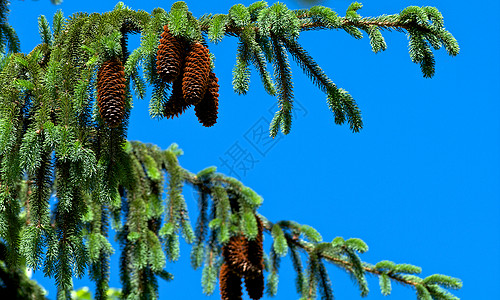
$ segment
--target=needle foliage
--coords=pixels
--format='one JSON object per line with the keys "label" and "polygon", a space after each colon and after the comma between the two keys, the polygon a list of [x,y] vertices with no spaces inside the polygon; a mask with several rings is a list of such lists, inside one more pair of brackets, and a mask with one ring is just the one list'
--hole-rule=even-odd
{"label": "needle foliage", "polygon": [[[308,9],[290,10],[282,3],[268,4],[261,0],[249,6],[236,4],[225,14],[193,16],[185,2],[176,2],[167,10],[159,7],[151,12],[133,10],[119,2],[110,13],[76,13],[66,18],[60,10],[50,21],[44,15],[39,18],[40,44],[29,53],[20,53],[19,40],[7,21],[8,2],[0,1],[0,186],[0,287],[24,286],[15,296],[42,294],[18,272],[27,267],[54,278],[58,289],[57,299],[71,299],[72,278],[88,274],[96,284],[95,299],[106,299],[109,288],[110,255],[120,251],[121,298],[126,299],[158,299],[159,280],[172,280],[174,276],[167,271],[168,264],[180,258],[180,238],[192,245],[190,256],[193,268],[201,268],[203,290],[207,294],[214,293],[223,259],[221,250],[233,236],[240,236],[249,241],[259,238],[262,230],[272,238],[271,248],[265,256],[266,292],[271,296],[277,294],[281,259],[289,256],[296,272],[296,288],[300,299],[335,299],[326,265],[333,264],[349,274],[363,297],[369,293],[366,275],[379,277],[381,294],[390,295],[393,282],[412,288],[419,300],[445,300],[458,299],[448,291],[462,287],[460,279],[438,274],[422,277],[420,267],[385,260],[374,264],[364,262],[360,256],[369,249],[362,240],[337,238],[326,242],[313,227],[286,220],[274,222],[257,213],[264,200],[257,193],[237,180],[219,173],[212,166],[194,174],[180,165],[183,152],[175,143],[166,149],[126,139],[133,94],[145,99],[147,86],[151,87],[150,114],[152,118],[163,118],[164,107],[172,94],[172,85],[158,76],[156,59],[160,37],[166,25],[173,36],[188,44],[222,43],[227,36],[238,39],[232,85],[236,93],[244,94],[250,89],[249,78],[253,68],[257,71],[266,91],[277,98],[278,109],[270,125],[270,135],[274,137],[280,131],[287,134],[291,131],[294,107],[293,76],[290,65],[292,59],[324,94],[335,124],[347,124],[354,133],[363,127],[360,109],[351,94],[335,84],[297,40],[301,33],[312,30],[340,30],[359,40],[366,35],[374,52],[384,51],[387,47],[382,33],[386,31],[404,32],[408,35],[410,59],[419,65],[424,77],[432,77],[435,72],[434,50],[442,48],[451,56],[459,54],[459,47],[452,34],[445,29],[441,13],[434,7],[408,7],[395,14],[370,17],[360,16],[361,3],[353,2],[343,16],[327,7],[315,6]],[[124,95],[119,124],[109,127],[99,113],[97,85],[104,90],[114,83],[104,79],[98,84],[99,68],[109,60],[123,65]],[[187,184],[198,192],[198,208],[188,208],[182,191]],[[142,44],[136,49],[127,48],[127,35],[139,32]],[[120,247],[114,250],[109,240],[110,230],[115,230]],[[197,209],[197,220],[189,220],[188,209]]]}

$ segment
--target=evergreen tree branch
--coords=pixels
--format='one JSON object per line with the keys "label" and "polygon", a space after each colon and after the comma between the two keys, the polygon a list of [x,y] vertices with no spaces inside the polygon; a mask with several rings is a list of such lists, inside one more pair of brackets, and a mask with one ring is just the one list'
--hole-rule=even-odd
{"label": "evergreen tree branch", "polygon": [[[402,31],[415,30],[419,32],[441,34],[445,32],[444,28],[433,28],[415,19],[401,19],[400,14],[386,15],[378,17],[369,17],[356,19],[352,19],[345,17],[338,17],[338,20],[334,23],[323,20],[314,20],[312,12],[302,12],[296,16],[301,22],[300,26],[300,31],[335,29],[343,29],[347,27],[353,27],[361,29],[372,27],[376,27],[383,30],[389,30]],[[259,27],[254,23],[244,26],[238,26],[235,24],[226,24],[224,34],[231,36],[241,36],[244,30],[250,27],[258,34],[263,34],[259,32]],[[210,28],[208,26],[199,28],[204,32],[208,33]],[[454,56],[459,53],[455,51],[453,51],[449,54]],[[217,18],[221,18],[219,14]]]}
{"label": "evergreen tree branch", "polygon": [[[277,223],[273,223],[266,221],[263,228],[269,233],[274,232],[277,224],[290,231],[285,234],[288,247],[295,249],[300,249],[308,255],[315,255],[318,259],[327,261],[345,270],[355,277],[362,276],[356,280],[363,280],[360,283],[361,295],[366,296],[368,292],[364,278],[364,273],[374,276],[383,277],[400,284],[419,290],[431,291],[435,289],[432,285],[433,279],[442,275],[433,275],[423,279],[414,275],[421,272],[420,268],[409,265],[397,265],[391,262],[383,261],[375,265],[368,264],[359,260],[358,262],[352,260],[352,255],[358,256],[352,250],[362,253],[369,249],[362,241],[355,239],[348,240],[341,243],[337,243],[342,253],[346,253],[349,255],[334,255],[335,252],[318,250],[318,242],[322,239],[314,237],[317,233],[313,235],[313,242],[300,238],[300,234],[306,234],[310,229],[302,224],[302,226],[292,221],[281,221]],[[236,189],[241,191],[243,187],[235,180],[216,173],[209,178],[205,177],[201,178],[191,172],[184,170],[184,179],[189,183],[201,190],[206,190],[208,186],[216,184],[227,186],[226,188]],[[441,286],[456,289],[461,288],[462,284],[459,279],[445,276],[439,280]],[[308,288],[301,287],[300,282],[302,282],[303,278],[300,272],[300,264],[296,253],[292,252],[292,259],[299,276],[297,284],[298,289],[307,294]],[[319,276],[319,281],[323,280],[323,290],[326,295],[330,295],[326,277]],[[276,279],[277,273],[277,269],[273,267],[272,278]],[[272,255],[278,255],[276,246],[273,246]],[[314,274],[319,274],[319,269],[314,269]],[[272,287],[271,294],[275,292],[273,283]],[[266,218],[262,216],[262,219],[267,220]],[[385,289],[386,293],[391,293]],[[318,284],[315,278],[315,284]]]}
{"label": "evergreen tree branch", "polygon": [[277,84],[278,100],[279,111],[276,112],[270,127],[271,136],[274,138],[276,135],[278,126],[284,134],[288,134],[290,132],[292,121],[293,97],[293,86],[291,70],[285,50],[282,41],[275,36],[271,36],[274,58],[273,63],[274,71]]}
{"label": "evergreen tree branch", "polygon": [[[267,69],[267,63],[273,64],[279,104],[279,109],[271,124],[271,135],[290,132],[293,95],[293,85],[287,50],[318,87],[327,94],[328,104],[338,124],[348,121],[353,132],[363,127],[359,109],[351,96],[333,83],[297,41],[300,31],[327,29],[341,29],[356,38],[362,38],[362,31],[368,33],[373,51],[383,51],[386,47],[380,30],[406,31],[409,35],[411,60],[420,64],[425,78],[434,75],[433,49],[445,48],[450,55],[458,55],[458,43],[444,27],[441,14],[433,7],[409,7],[394,15],[364,18],[356,12],[362,7],[357,1],[351,5],[343,18],[324,6],[306,10],[290,10],[280,2],[269,7],[262,0],[248,7],[234,5],[228,15],[208,15],[196,20],[182,1],[174,3],[170,12],[155,8],[152,14],[132,10],[120,2],[112,12],[101,14],[78,13],[65,20],[60,12],[55,14],[52,35],[46,17],[40,17],[40,32],[43,42],[27,55],[12,54],[1,59],[0,87],[0,235],[8,251],[5,260],[11,271],[23,266],[22,261],[33,267],[44,266],[45,275],[56,277],[59,298],[68,298],[72,287],[72,275],[81,276],[90,262],[91,275],[98,285],[98,297],[103,298],[109,282],[109,257],[112,251],[107,236],[109,218],[113,220],[122,249],[121,270],[124,297],[158,298],[158,277],[169,280],[172,276],[163,269],[167,259],[176,260],[179,256],[179,235],[189,243],[196,242],[191,253],[194,268],[204,265],[202,281],[205,293],[212,294],[221,262],[221,249],[233,235],[239,235],[251,240],[257,237],[257,218],[261,219],[273,239],[269,267],[268,294],[276,295],[280,258],[290,252],[298,277],[298,291],[304,296],[315,296],[318,286],[325,299],[334,298],[324,261],[330,262],[347,271],[358,285],[363,296],[369,293],[364,274],[379,275],[383,294],[390,293],[390,280],[415,288],[419,298],[451,299],[446,289],[461,288],[461,281],[442,275],[432,275],[423,279],[414,275],[420,273],[420,268],[383,261],[373,266],[362,262],[358,254],[366,251],[367,247],[361,240],[336,238],[332,243],[323,243],[319,234],[313,228],[290,221],[271,223],[254,213],[263,202],[260,196],[237,180],[215,172],[215,168],[208,168],[195,175],[181,167],[178,158],[183,152],[174,144],[164,151],[154,146],[125,140],[131,104],[130,83],[135,84],[137,94],[144,96],[145,85],[139,76],[141,66],[146,80],[155,87],[150,107],[152,117],[161,117],[170,87],[157,73],[158,36],[167,23],[173,36],[188,42],[204,42],[202,34],[207,32],[211,41],[218,42],[226,35],[239,37],[238,62],[235,71],[235,88],[243,94],[248,90],[249,64],[254,64],[268,93],[275,94],[274,86]],[[98,79],[98,69],[111,59],[120,59],[126,78],[124,103],[123,123],[111,128],[103,122],[96,89],[109,83]],[[183,191],[184,183],[192,184],[200,193],[200,214],[195,233],[191,227]],[[18,41],[14,31],[6,22],[6,5],[2,2],[0,9],[0,52],[18,51]],[[141,47],[128,56],[126,37],[129,32],[141,32]],[[55,193],[57,204],[51,212],[47,201]],[[306,270],[302,272],[301,253],[309,256]],[[165,174],[167,198],[163,199]],[[27,216],[20,215],[24,205]]]}
{"label": "evergreen tree branch", "polygon": [[[429,278],[433,278],[435,276],[442,276],[440,275],[432,275],[423,280],[419,277],[415,276],[408,276],[403,273],[399,273],[395,270],[385,270],[379,267],[367,263],[363,263],[362,271],[374,276],[384,276],[397,283],[414,288],[418,291],[420,289],[425,289],[427,290],[432,289]],[[355,265],[350,260],[341,258],[325,253],[317,252],[315,245],[296,236],[291,237],[293,238],[287,240],[297,247],[303,250],[307,253],[316,253],[319,257],[340,267],[351,273],[355,272]],[[462,287],[462,281],[442,275],[446,278],[439,282],[445,285],[448,280],[451,284],[447,286],[453,289],[458,289]],[[271,223],[267,223],[265,227],[267,231],[271,232]],[[420,273],[420,271],[416,273]]]}

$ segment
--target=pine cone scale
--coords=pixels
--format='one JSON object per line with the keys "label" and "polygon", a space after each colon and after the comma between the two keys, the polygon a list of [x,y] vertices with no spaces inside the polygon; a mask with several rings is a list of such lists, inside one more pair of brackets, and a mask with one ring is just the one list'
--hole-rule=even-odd
{"label": "pine cone scale", "polygon": [[184,43],[179,39],[173,36],[169,31],[168,27],[165,24],[163,33],[161,34],[160,45],[158,46],[156,66],[157,64],[157,71],[160,77],[163,81],[171,83],[180,75],[185,53],[184,47]]}
{"label": "pine cone scale", "polygon": [[231,268],[225,263],[221,266],[219,278],[220,282],[221,300],[237,300],[242,299],[241,277],[231,271]]}
{"label": "pine cone scale", "polygon": [[182,92],[182,77],[178,77],[174,82],[172,88],[172,92],[168,100],[165,104],[163,108],[164,109],[163,114],[166,118],[173,118],[173,117],[183,113],[190,105],[186,103],[183,97]]}
{"label": "pine cone scale", "polygon": [[211,71],[209,75],[209,80],[208,89],[200,103],[195,106],[195,112],[198,119],[201,124],[206,127],[211,127],[216,123],[218,115],[218,99],[219,95],[218,92],[219,88],[217,76]]}
{"label": "pine cone scale", "polygon": [[98,102],[99,112],[101,117],[108,127],[113,128],[117,127],[122,123],[125,113],[125,94],[126,82],[123,64],[116,57],[103,63],[97,74],[97,82]]}
{"label": "pine cone scale", "polygon": [[195,105],[199,103],[203,98],[207,89],[208,77],[210,70],[210,57],[208,48],[199,43],[192,44],[188,53],[186,56],[186,60],[183,72],[184,72],[184,76],[182,84],[183,94],[187,103]]}
{"label": "pine cone scale", "polygon": [[216,123],[218,111],[218,92],[219,86],[215,75],[211,70],[209,48],[198,42],[191,44],[186,52],[186,45],[181,39],[173,36],[170,32],[167,25],[164,25],[163,30],[157,52],[156,61],[156,70],[161,80],[169,83],[173,83],[172,87],[171,94],[163,107],[163,116],[167,118],[172,118],[181,114],[191,105],[195,105],[195,111],[199,121],[203,126],[208,127],[212,126]]}
{"label": "pine cone scale", "polygon": [[[256,216],[258,228],[258,233],[255,239],[249,240],[243,235],[232,236],[227,243],[222,249],[222,253],[224,261],[220,274],[221,292],[222,299],[241,299],[239,298],[224,298],[231,292],[223,290],[228,288],[226,285],[228,282],[227,276],[238,276],[238,288],[241,288],[241,278],[244,278],[245,286],[250,299],[257,300],[262,298],[264,290],[264,277],[263,272],[264,268],[263,249],[263,226],[261,220]],[[233,275],[228,275],[230,273]]]}

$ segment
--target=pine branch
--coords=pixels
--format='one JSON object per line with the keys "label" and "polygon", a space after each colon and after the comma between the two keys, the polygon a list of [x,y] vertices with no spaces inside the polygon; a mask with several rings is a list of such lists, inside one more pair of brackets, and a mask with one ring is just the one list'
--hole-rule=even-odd
{"label": "pine branch", "polygon": [[[427,279],[422,280],[420,277],[405,276],[394,272],[388,272],[369,264],[364,263],[363,267],[363,271],[374,276],[384,276],[400,284],[418,289],[428,289],[431,280]],[[355,272],[353,263],[346,259],[339,258],[325,253],[319,253],[318,255],[322,258],[350,272]],[[290,240],[293,244],[307,253],[311,253],[315,252],[315,248],[314,244],[305,241],[295,236]],[[446,283],[449,282],[448,288],[459,289],[462,285],[459,280],[457,284],[457,279],[446,276],[440,282]],[[265,228],[267,231],[271,231],[270,224],[266,224]],[[433,278],[434,274],[427,278]]]}
{"label": "pine branch", "polygon": [[[345,17],[339,17],[338,25],[334,26],[323,21],[308,21],[312,16],[310,13],[306,12],[297,16],[300,21],[301,19],[300,30],[303,31],[315,30],[334,29],[339,29],[345,27],[352,26],[358,28],[364,28],[374,26],[384,30],[391,30],[400,31],[412,29],[426,33],[434,31],[425,25],[415,21],[399,20],[399,14],[386,15],[379,17],[362,18],[358,20],[351,20]],[[259,31],[258,25],[252,24],[245,26],[238,26],[234,24],[226,24],[224,34],[231,36],[240,36],[245,29],[249,27],[253,29],[258,35]],[[200,29],[207,34],[210,28],[207,26],[203,26]],[[219,14],[218,18],[221,18]]]}
{"label": "pine branch", "polygon": [[291,70],[288,60],[283,44],[284,43],[275,36],[271,36],[274,58],[273,63],[274,71],[277,84],[278,100],[278,105],[280,110],[276,112],[270,127],[271,135],[274,139],[276,135],[278,126],[284,134],[288,134],[290,132],[292,121],[293,97],[293,84]]}
{"label": "pine branch", "polygon": [[[158,276],[167,280],[172,277],[163,269],[167,259],[176,260],[179,256],[179,235],[189,243],[195,241],[192,258],[194,268],[203,265],[203,286],[206,293],[212,294],[221,262],[221,247],[236,234],[252,241],[260,233],[255,213],[263,198],[235,179],[215,172],[215,168],[208,168],[195,175],[179,166],[178,158],[183,152],[175,145],[164,151],[154,146],[124,141],[131,105],[130,84],[134,83],[136,94],[144,97],[146,86],[139,76],[142,67],[146,81],[155,87],[149,109],[153,117],[162,117],[170,86],[159,77],[156,66],[159,34],[167,24],[173,36],[189,43],[204,43],[202,33],[207,33],[212,42],[219,42],[226,35],[239,37],[238,62],[235,71],[235,89],[242,94],[248,90],[249,67],[252,62],[258,71],[268,94],[275,94],[275,88],[267,69],[267,63],[273,64],[279,108],[271,124],[271,134],[289,133],[292,119],[293,85],[287,51],[318,87],[327,94],[328,104],[338,124],[348,121],[353,131],[358,131],[362,125],[359,109],[351,96],[332,82],[296,40],[302,31],[325,29],[340,29],[359,39],[364,31],[368,34],[374,52],[383,51],[386,47],[380,30],[406,31],[409,35],[411,60],[420,65],[425,78],[434,75],[433,49],[445,48],[450,55],[458,55],[458,43],[444,27],[441,14],[433,7],[409,7],[394,15],[364,18],[357,13],[361,6],[357,1],[349,7],[344,18],[327,8],[315,7],[308,10],[290,10],[280,2],[269,7],[262,0],[247,7],[240,4],[232,7],[227,15],[206,15],[198,19],[191,14],[184,2],[175,2],[169,13],[157,8],[150,14],[143,11],[133,11],[120,2],[110,13],[96,14],[76,13],[66,21],[60,12],[55,14],[52,34],[46,17],[39,18],[39,30],[43,42],[27,55],[13,54],[1,59],[0,87],[0,207],[0,233],[9,251],[6,260],[10,268],[19,267],[23,259],[32,267],[44,266],[45,274],[56,277],[60,298],[67,298],[72,284],[72,275],[81,276],[90,261],[92,276],[98,284],[98,297],[103,298],[109,279],[108,260],[112,250],[107,239],[107,224],[112,217],[122,249],[121,268],[124,297],[156,298],[158,294]],[[364,273],[379,276],[384,295],[390,293],[390,280],[415,288],[420,298],[452,299],[443,288],[461,288],[461,281],[442,275],[432,275],[424,279],[414,276],[421,270],[413,266],[381,262],[374,266],[362,262],[358,255],[368,248],[362,241],[337,239],[330,243],[322,243],[320,234],[310,227],[289,221],[273,223],[265,221],[265,227],[273,237],[268,293],[276,294],[280,258],[290,252],[294,266],[298,273],[298,289],[304,295],[314,295],[318,284],[325,299],[334,298],[323,261],[329,261],[346,270],[359,286],[363,296],[368,292]],[[123,122],[112,128],[104,125],[100,109],[97,87],[116,86],[116,100],[123,109]],[[187,182],[200,191],[200,215],[195,234],[190,224],[182,188]],[[0,52],[20,50],[14,30],[6,22],[6,5],[0,5]],[[109,72],[120,82],[100,80],[96,73],[105,62],[119,57],[126,68]],[[127,33],[141,32],[141,46],[129,56],[126,41]],[[57,204],[50,219],[48,201],[55,188]],[[308,270],[303,273],[299,250],[309,256]],[[163,199],[163,174],[167,174],[167,199]],[[115,106],[110,107],[110,113],[116,113]],[[27,217],[21,215],[24,204]]]}
{"label": "pine branch", "polygon": [[[368,292],[364,278],[364,273],[385,278],[406,286],[414,288],[418,291],[427,291],[431,294],[434,289],[437,293],[448,292],[439,290],[432,286],[435,280],[439,281],[439,285],[448,288],[457,289],[461,288],[462,284],[460,280],[442,275],[432,275],[424,279],[413,275],[421,272],[420,268],[410,265],[396,265],[393,263],[380,262],[376,266],[360,261],[353,261],[352,256],[358,257],[353,250],[362,253],[368,249],[366,245],[360,240],[356,239],[352,239],[338,243],[339,250],[348,254],[344,256],[333,255],[330,251],[322,251],[318,250],[318,242],[322,239],[317,232],[311,233],[312,228],[308,226],[298,224],[291,221],[281,221],[277,223],[272,223],[268,221],[264,223],[264,229],[274,237],[273,255],[275,256],[275,260],[284,255],[284,251],[280,245],[279,238],[280,234],[276,226],[285,228],[296,233],[291,235],[287,231],[284,236],[288,243],[288,247],[300,249],[308,255],[316,255],[319,260],[323,259],[345,270],[350,274],[354,274],[357,281],[362,280],[359,283],[362,296],[366,296]],[[236,189],[241,191],[242,187],[233,180],[221,175],[213,176],[209,178],[205,177],[202,180],[196,175],[184,170],[184,177],[186,181],[199,189],[206,190],[208,185],[212,185],[217,184]],[[292,258],[295,268],[298,272],[297,284],[298,289],[307,294],[307,288],[299,286],[303,279],[299,272],[300,266],[297,254],[292,251]],[[330,295],[328,288],[327,280],[324,272],[322,276],[318,277],[320,281],[323,280],[323,291],[328,295]],[[311,237],[313,241],[309,242],[300,237],[300,234],[307,234]],[[387,287],[387,282],[384,290],[382,286],[382,293],[387,294],[391,292]],[[277,269],[273,268],[272,274],[273,278],[277,276]],[[326,247],[330,247],[330,243],[325,243]],[[319,271],[315,269],[314,274]],[[319,283],[315,280],[315,284]]]}

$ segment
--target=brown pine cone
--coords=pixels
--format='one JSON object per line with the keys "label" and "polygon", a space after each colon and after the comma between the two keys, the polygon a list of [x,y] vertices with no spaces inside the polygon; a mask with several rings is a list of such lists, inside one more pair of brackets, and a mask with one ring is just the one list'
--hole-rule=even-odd
{"label": "brown pine cone", "polygon": [[184,98],[185,98],[187,103],[195,105],[199,103],[203,98],[206,92],[210,69],[210,57],[208,48],[197,42],[191,45],[188,54],[187,53],[183,73],[183,79],[182,86]]}
{"label": "brown pine cone", "polygon": [[262,222],[258,216],[255,216],[257,222],[258,232],[257,236],[252,240],[248,241],[248,261],[252,267],[247,272],[245,275],[245,286],[248,294],[250,298],[256,300],[260,299],[263,295],[264,289],[264,277],[263,272],[264,268],[263,247],[263,226]]}
{"label": "brown pine cone", "polygon": [[250,299],[257,300],[261,299],[263,296],[265,284],[264,281],[264,277],[261,271],[260,276],[253,277],[245,276],[244,280],[245,284],[245,287]]}
{"label": "brown pine cone", "polygon": [[237,273],[232,272],[230,267],[225,263],[221,266],[219,278],[219,283],[221,295],[221,300],[237,300],[242,299],[241,277],[236,274]]}
{"label": "brown pine cone", "polygon": [[111,129],[117,127],[122,123],[125,113],[125,95],[126,81],[124,72],[124,68],[120,60],[116,58],[114,58],[103,63],[98,71],[97,76],[98,108],[102,119]]}
{"label": "brown pine cone", "polygon": [[253,267],[252,269],[261,273],[264,268],[263,247],[263,226],[262,222],[258,216],[255,216],[257,223],[258,232],[256,237],[252,240],[248,240],[248,261]]}
{"label": "brown pine cone", "polygon": [[184,57],[186,53],[185,48],[183,41],[175,37],[170,33],[167,25],[164,26],[164,31],[161,35],[160,43],[158,47],[156,65],[157,63],[157,71],[159,75],[162,80],[171,83],[178,77],[181,72],[182,65],[184,60]]}
{"label": "brown pine cone", "polygon": [[233,272],[241,276],[244,276],[249,268],[251,267],[248,261],[248,240],[243,236],[233,236],[223,248],[222,250],[224,259],[224,261]]}
{"label": "brown pine cone", "polygon": [[184,112],[190,105],[185,102],[182,92],[182,76],[179,76],[174,82],[172,88],[172,92],[168,100],[164,106],[163,114],[166,119],[176,117]]}
{"label": "brown pine cone", "polygon": [[195,112],[198,119],[201,124],[206,127],[210,127],[215,124],[218,116],[218,99],[219,95],[218,92],[219,88],[217,76],[212,72],[210,72],[208,81],[208,87],[206,92],[203,98],[195,107]]}

